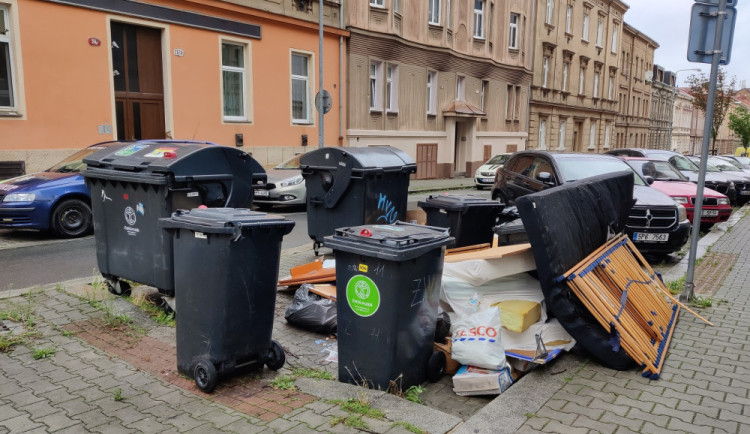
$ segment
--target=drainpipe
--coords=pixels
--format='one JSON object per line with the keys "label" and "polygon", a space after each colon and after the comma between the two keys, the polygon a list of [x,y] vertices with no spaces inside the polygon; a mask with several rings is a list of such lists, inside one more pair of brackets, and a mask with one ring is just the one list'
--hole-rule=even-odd
{"label": "drainpipe", "polygon": [[[534,71],[533,70],[534,55],[535,39],[535,33],[536,9],[537,1],[535,0],[532,3],[531,32],[530,57],[529,57],[531,66],[526,69]],[[528,85],[527,86],[527,97],[526,120],[526,128],[527,136],[525,145],[523,149],[528,149],[528,143],[530,139],[530,133],[529,129],[530,121],[530,112],[531,90],[531,83],[533,80],[533,73],[532,71],[532,76]]]}
{"label": "drainpipe", "polygon": [[[344,116],[343,112],[344,108],[343,99],[343,35],[340,35],[339,40],[339,136],[340,144],[344,145],[343,127],[343,120]],[[344,10],[344,0],[340,0],[339,16],[340,18],[340,30],[343,30],[344,26],[344,20],[343,16]]]}

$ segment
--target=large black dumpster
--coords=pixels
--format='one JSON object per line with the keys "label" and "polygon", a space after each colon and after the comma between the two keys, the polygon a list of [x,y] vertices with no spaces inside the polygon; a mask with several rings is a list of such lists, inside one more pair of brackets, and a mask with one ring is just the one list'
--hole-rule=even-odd
{"label": "large black dumpster", "polygon": [[426,212],[426,224],[430,226],[445,227],[450,229],[450,233],[455,239],[455,247],[459,247],[487,243],[491,243],[493,236],[492,228],[497,224],[498,216],[505,206],[499,201],[468,195],[459,195],[441,194],[443,195],[430,196],[424,201],[419,201],[418,205]]}
{"label": "large black dumpster", "polygon": [[84,159],[87,167],[82,174],[91,193],[98,266],[107,283],[108,290],[116,294],[128,293],[129,287],[121,278],[153,286],[165,295],[174,295],[173,274],[172,239],[157,226],[158,219],[169,217],[176,209],[189,209],[203,205],[211,207],[252,207],[253,184],[265,184],[265,170],[248,154],[237,149],[204,142],[158,140],[132,142],[111,146]]}
{"label": "large black dumpster", "polygon": [[285,356],[281,346],[271,339],[273,324],[282,237],[292,230],[294,222],[281,217],[244,209],[222,208],[209,208],[175,212],[172,217],[160,220],[160,225],[173,235],[176,301],[180,311],[176,329],[177,339],[177,364],[179,372],[191,376],[202,390],[209,392],[216,386],[218,377],[240,369],[258,369],[265,363],[270,369],[277,370],[284,364]]}
{"label": "large black dumpster", "polygon": [[337,312],[339,381],[383,389],[395,386],[405,390],[426,380],[437,381],[445,370],[445,355],[440,352],[433,352],[433,347],[445,246],[454,242],[445,229],[397,222],[393,225],[368,225],[338,229],[333,236],[325,237],[325,246],[333,249],[336,260]]}
{"label": "large black dumpster", "polygon": [[528,243],[528,237],[522,221],[519,217],[518,219],[511,221],[502,223],[492,228],[493,233],[498,236],[498,245],[501,246]]}
{"label": "large black dumpster", "polygon": [[306,184],[307,200],[308,234],[314,242],[314,249],[316,254],[325,236],[332,235],[336,228],[366,224],[389,224],[404,218],[407,207],[409,176],[416,171],[416,164],[404,151],[387,146],[368,147],[324,148],[304,154],[300,160],[302,172]]}

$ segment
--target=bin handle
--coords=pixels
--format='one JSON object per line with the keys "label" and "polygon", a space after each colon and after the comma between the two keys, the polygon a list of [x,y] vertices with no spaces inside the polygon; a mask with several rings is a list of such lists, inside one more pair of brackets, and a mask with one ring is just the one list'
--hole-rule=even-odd
{"label": "bin handle", "polygon": [[352,175],[352,169],[351,165],[352,163],[347,154],[342,156],[343,157],[342,161],[338,162],[338,166],[335,172],[337,174],[334,178],[333,183],[330,189],[326,194],[324,198],[324,206],[329,209],[334,207],[342,197],[350,182]]}

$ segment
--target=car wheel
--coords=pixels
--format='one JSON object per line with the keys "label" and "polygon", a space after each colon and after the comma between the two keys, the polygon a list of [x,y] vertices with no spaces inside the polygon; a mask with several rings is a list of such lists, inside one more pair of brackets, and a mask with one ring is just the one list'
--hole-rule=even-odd
{"label": "car wheel", "polygon": [[255,205],[257,206],[259,210],[263,211],[267,211],[271,210],[272,206],[273,205],[262,203],[256,203]]}
{"label": "car wheel", "polygon": [[484,190],[484,186],[478,185],[476,185],[476,189],[479,190]]}
{"label": "car wheel", "polygon": [[88,234],[91,230],[93,225],[93,221],[91,209],[88,204],[79,199],[66,199],[59,203],[53,210],[51,221],[51,226],[54,233],[60,237],[69,238],[79,237]]}

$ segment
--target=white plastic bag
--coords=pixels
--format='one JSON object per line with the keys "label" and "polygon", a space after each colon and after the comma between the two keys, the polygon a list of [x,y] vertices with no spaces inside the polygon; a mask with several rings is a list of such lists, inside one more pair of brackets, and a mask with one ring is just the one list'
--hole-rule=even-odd
{"label": "white plastic bag", "polygon": [[483,368],[495,370],[503,369],[507,364],[505,353],[500,334],[501,324],[500,310],[496,307],[492,307],[460,318],[452,325],[452,358],[464,365],[471,365]]}

